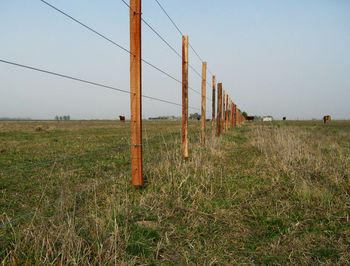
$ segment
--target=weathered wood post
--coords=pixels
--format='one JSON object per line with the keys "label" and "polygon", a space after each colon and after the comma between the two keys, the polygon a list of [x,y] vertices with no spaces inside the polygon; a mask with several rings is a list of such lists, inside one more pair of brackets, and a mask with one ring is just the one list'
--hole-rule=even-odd
{"label": "weathered wood post", "polygon": [[228,94],[226,94],[226,105],[225,120],[225,130],[228,130],[228,109],[229,111],[228,106]]}
{"label": "weathered wood post", "polygon": [[216,133],[215,124],[215,106],[216,98],[215,94],[216,88],[216,80],[215,75],[213,75],[212,80],[212,140],[216,139],[215,138],[215,131]]}
{"label": "weathered wood post", "polygon": [[225,120],[226,114],[225,116],[226,112],[225,100],[226,98],[226,92],[224,89],[223,94],[223,105],[222,116],[223,114],[222,123],[222,131],[225,132]]}
{"label": "weathered wood post", "polygon": [[143,186],[143,174],[142,151],[142,106],[141,101],[142,89],[141,72],[142,74],[141,55],[141,0],[130,0],[130,95],[131,117],[131,155],[132,159],[131,163],[132,175],[132,185],[137,186]]}
{"label": "weathered wood post", "polygon": [[182,39],[182,144],[183,158],[187,158],[188,156],[188,36],[183,36]]}
{"label": "weathered wood post", "polygon": [[236,128],[237,124],[237,115],[236,108],[236,104],[234,104],[233,112],[234,114],[233,113],[234,117],[234,125]]}
{"label": "weathered wood post", "polygon": [[232,126],[232,118],[231,120],[232,115],[230,114],[232,114],[231,109],[232,111],[232,102],[230,97],[229,96],[229,101],[228,116],[228,122],[229,120],[228,124],[229,123],[228,127],[231,128]]}
{"label": "weathered wood post", "polygon": [[205,139],[206,121],[206,72],[207,64],[206,62],[202,62],[202,94],[201,101],[202,99],[201,106],[201,144],[204,145],[205,145]]}
{"label": "weathered wood post", "polygon": [[232,100],[231,101],[231,126],[233,129],[234,125],[234,104]]}
{"label": "weathered wood post", "polygon": [[221,123],[222,119],[222,102],[223,104],[222,97],[222,83],[218,83],[218,91],[217,106],[218,104],[217,113],[217,136],[220,136],[221,134],[222,127]]}
{"label": "weathered wood post", "polygon": [[229,116],[229,127],[232,128],[232,101],[230,98],[229,102],[230,100]]}
{"label": "weathered wood post", "polygon": [[227,131],[230,127],[230,121],[229,117],[230,109],[230,99],[229,101],[230,97],[228,95],[227,104],[227,126],[226,124]]}

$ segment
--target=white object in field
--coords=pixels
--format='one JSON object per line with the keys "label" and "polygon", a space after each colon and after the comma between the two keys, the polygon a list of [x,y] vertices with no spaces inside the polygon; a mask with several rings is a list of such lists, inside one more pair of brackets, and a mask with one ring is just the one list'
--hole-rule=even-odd
{"label": "white object in field", "polygon": [[271,116],[264,116],[262,120],[265,122],[269,122],[273,121],[273,117]]}

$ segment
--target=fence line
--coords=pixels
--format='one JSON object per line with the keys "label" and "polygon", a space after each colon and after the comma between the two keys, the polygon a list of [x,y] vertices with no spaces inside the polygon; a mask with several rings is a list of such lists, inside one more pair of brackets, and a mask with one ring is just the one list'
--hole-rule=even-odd
{"label": "fence line", "polygon": [[[182,55],[149,23],[141,17],[141,0],[130,0],[130,5],[124,0],[121,1],[128,6],[131,11],[130,16],[133,24],[131,30],[137,31],[131,42],[133,48],[127,49],[118,43],[48,2],[44,0],[38,0],[93,33],[126,52],[130,55],[130,59],[131,71],[134,71],[131,78],[133,84],[130,91],[75,77],[6,60],[0,58],[0,62],[11,65],[80,82],[117,91],[131,95],[132,114],[131,115],[132,135],[131,146],[132,155],[134,151],[141,152],[141,156],[132,157],[131,169],[133,178],[135,170],[141,172],[141,178],[143,173],[142,164],[142,130],[140,125],[134,128],[133,121],[142,124],[141,107],[141,98],[144,98],[182,107],[182,127],[183,137],[182,141],[183,153],[184,158],[188,158],[188,109],[202,110],[201,136],[202,144],[205,144],[206,99],[210,100],[206,95],[206,84],[213,87],[213,93],[211,101],[213,101],[212,120],[215,120],[215,77],[201,57],[188,40],[188,36],[185,36],[177,25],[165,9],[158,0],[155,1],[171,22],[183,39],[183,53]],[[145,23],[152,31],[159,38],[182,60],[183,71],[182,72],[182,81],[167,72],[141,57],[141,40],[136,38],[140,37],[141,22]],[[182,85],[182,104],[166,100],[151,96],[141,94],[141,62],[142,62],[177,82]],[[222,83],[218,83],[217,105],[218,109],[216,118],[217,122],[217,134],[215,134],[215,125],[212,121],[213,136],[219,136],[227,130],[244,122],[244,118],[237,107],[225,89],[222,97]],[[1,170],[0,173],[8,173],[33,167],[48,165],[53,163],[66,161],[74,159],[103,153],[113,150],[122,150],[130,147],[128,143],[125,146],[113,147],[77,155],[65,157],[23,166]],[[59,199],[45,206],[32,211],[6,222],[0,225],[1,228],[51,207],[60,202],[63,202],[114,180],[122,175],[122,174],[89,187],[81,191],[64,198]],[[188,86],[188,71],[189,67],[202,81],[202,91],[200,92]],[[201,109],[199,108],[188,106],[188,88],[202,97]],[[189,63],[188,56],[188,47],[191,49],[203,65],[201,74]],[[209,83],[206,78],[207,71],[213,75],[213,84]],[[134,185],[143,186],[142,178],[141,182],[133,183]],[[146,144],[153,143],[157,143],[147,139]],[[135,136],[140,139],[135,142]],[[135,169],[135,161],[138,165]]]}

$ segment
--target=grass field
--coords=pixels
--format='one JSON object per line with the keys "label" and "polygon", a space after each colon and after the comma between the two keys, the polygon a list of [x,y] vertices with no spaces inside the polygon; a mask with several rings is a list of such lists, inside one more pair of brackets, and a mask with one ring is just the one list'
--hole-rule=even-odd
{"label": "grass field", "polygon": [[[56,201],[55,205],[4,227],[0,229],[0,261],[4,264],[148,264],[312,264],[350,264],[350,121],[333,121],[325,125],[320,121],[279,121],[271,123],[246,123],[225,133],[213,142],[208,141],[205,148],[200,147],[199,122],[190,122],[190,158],[186,160],[181,159],[181,126],[179,121],[148,121],[144,123],[144,161],[146,185],[143,189],[131,188],[130,180],[129,124],[113,121],[67,121],[63,122],[0,122],[0,170],[11,169],[42,162],[47,162],[38,166],[0,173],[0,224]],[[112,177],[117,178],[82,194],[75,194]],[[60,158],[64,159],[55,163],[49,160]],[[208,136],[211,128],[208,122]],[[64,201],[58,201],[73,196]]]}

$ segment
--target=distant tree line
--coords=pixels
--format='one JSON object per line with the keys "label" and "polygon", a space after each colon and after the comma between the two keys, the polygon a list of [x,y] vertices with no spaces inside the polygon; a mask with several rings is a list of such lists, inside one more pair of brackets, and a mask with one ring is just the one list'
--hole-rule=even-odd
{"label": "distant tree line", "polygon": [[60,121],[69,121],[70,120],[70,116],[69,115],[61,116],[56,115],[55,118],[55,120]]}

